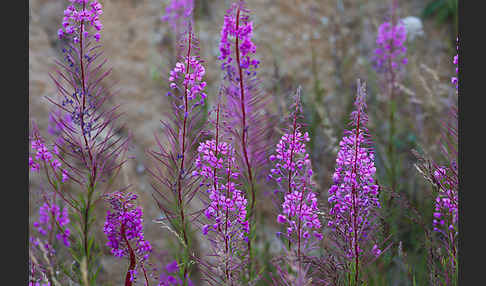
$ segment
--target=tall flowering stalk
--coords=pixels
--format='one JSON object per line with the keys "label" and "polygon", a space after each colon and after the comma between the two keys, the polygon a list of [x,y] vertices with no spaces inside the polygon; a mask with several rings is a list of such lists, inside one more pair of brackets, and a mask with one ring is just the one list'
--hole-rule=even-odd
{"label": "tall flowering stalk", "polygon": [[62,207],[56,200],[55,192],[53,196],[43,195],[44,203],[40,206],[38,220],[34,221],[33,225],[38,235],[29,235],[29,263],[30,268],[29,283],[39,283],[41,280],[47,283],[43,285],[60,285],[59,283],[65,279],[59,270],[64,268],[62,250],[69,250],[72,241],[71,232],[69,225],[70,221],[67,209],[67,207]]}
{"label": "tall flowering stalk", "polygon": [[408,62],[406,55],[407,49],[405,45],[407,37],[407,31],[404,24],[397,19],[396,7],[397,3],[393,1],[391,20],[382,23],[379,27],[376,42],[377,47],[375,50],[374,61],[376,70],[382,75],[382,79],[383,91],[389,104],[389,134],[387,151],[389,164],[389,177],[392,189],[395,190],[397,186],[398,176],[396,152],[394,147],[394,143],[396,131],[396,98],[398,91],[399,76],[400,72]]}
{"label": "tall flowering stalk", "polygon": [[264,98],[260,92],[256,71],[260,62],[254,58],[256,47],[252,40],[253,30],[253,23],[249,17],[250,10],[246,9],[243,0],[232,4],[231,8],[227,10],[221,32],[221,39],[219,47],[220,55],[218,59],[222,62],[221,67],[224,73],[224,91],[228,113],[232,119],[230,131],[233,139],[239,169],[243,171],[242,175],[250,202],[248,206],[248,215],[250,226],[250,234],[248,242],[249,258],[249,277],[252,278],[252,241],[254,237],[253,225],[255,220],[256,188],[257,181],[263,177],[257,175],[259,171],[267,161],[266,152],[269,146],[267,139],[269,135],[268,116],[265,107],[269,98]]}
{"label": "tall flowering stalk", "polygon": [[110,249],[113,255],[119,257],[129,257],[129,266],[126,275],[125,282],[125,286],[129,286],[133,285],[137,277],[137,266],[143,270],[146,285],[149,285],[147,273],[144,264],[152,250],[151,243],[145,240],[143,232],[143,211],[140,207],[135,206],[134,202],[137,198],[137,195],[130,193],[115,192],[107,195],[107,199],[111,207],[107,212],[106,220],[104,226],[104,232],[108,239],[107,245]]}
{"label": "tall flowering stalk", "polygon": [[[437,272],[431,275],[437,279],[430,283],[448,285],[457,285],[458,281],[458,239],[459,231],[458,227],[459,215],[458,209],[459,203],[459,188],[458,165],[457,157],[458,155],[458,127],[457,106],[454,105],[450,108],[447,120],[443,126],[441,138],[441,150],[447,163],[443,164],[439,164],[434,160],[425,158],[417,154],[420,163],[416,165],[421,174],[434,186],[436,191],[435,196],[432,226],[433,232],[437,234],[437,238],[441,246],[439,250],[435,249],[430,250],[431,253],[438,251],[440,269],[432,269]],[[451,81],[456,90],[458,96],[458,69],[456,66],[456,76],[452,77]],[[453,64],[458,65],[458,54],[453,57]]]}
{"label": "tall flowering stalk", "polygon": [[200,188],[195,182],[199,179],[191,175],[194,168],[195,145],[201,136],[200,128],[201,122],[201,106],[205,103],[206,95],[204,91],[206,83],[203,79],[205,72],[203,62],[198,55],[198,41],[189,23],[185,39],[181,40],[180,47],[183,52],[169,75],[169,86],[174,91],[167,94],[172,98],[173,113],[168,115],[171,120],[162,122],[164,132],[167,136],[168,144],[164,144],[156,137],[157,144],[159,150],[148,152],[155,161],[156,165],[154,170],[149,170],[157,183],[153,185],[155,192],[154,197],[159,207],[165,216],[161,222],[167,221],[176,232],[184,248],[183,261],[180,265],[183,270],[183,281],[186,286],[191,247],[189,234],[190,222],[196,213],[188,213],[188,206]]}
{"label": "tall flowering stalk", "polygon": [[303,276],[302,257],[313,236],[321,241],[323,237],[320,232],[321,224],[318,215],[319,209],[316,195],[312,190],[314,186],[311,179],[313,173],[311,165],[310,157],[306,150],[306,142],[310,141],[309,134],[301,132],[301,125],[297,120],[301,111],[300,98],[300,87],[296,96],[295,105],[291,124],[276,146],[276,154],[269,157],[270,161],[274,161],[274,168],[271,168],[269,177],[277,182],[278,186],[276,193],[283,193],[284,200],[281,206],[282,211],[277,218],[278,223],[286,225],[286,232],[280,235],[287,237],[289,248],[294,244],[296,247],[298,267],[298,277]]}
{"label": "tall flowering stalk", "polygon": [[211,257],[215,257],[217,262],[214,266],[211,259],[202,259],[201,264],[207,269],[205,277],[206,281],[212,285],[233,285],[238,284],[241,274],[240,270],[245,261],[241,259],[239,253],[244,253],[250,229],[247,214],[247,200],[243,191],[239,189],[238,179],[240,175],[237,167],[234,149],[230,141],[219,132],[225,126],[219,121],[224,117],[221,110],[221,103],[219,102],[215,111],[216,115],[214,135],[214,139],[209,139],[200,143],[195,163],[197,168],[193,173],[194,176],[200,176],[202,184],[208,194],[208,199],[204,213],[207,221],[202,228],[202,233],[209,238],[212,248]]}
{"label": "tall flowering stalk", "polygon": [[[99,45],[93,45],[93,41],[98,42],[101,38],[100,33],[102,26],[100,18],[103,12],[101,4],[95,0],[72,0],[70,5],[65,9],[62,25],[58,32],[59,38],[67,39],[67,45],[62,49],[64,56],[63,61],[57,61],[59,68],[55,73],[50,75],[57,87],[59,95],[57,99],[48,98],[56,109],[52,114],[51,121],[57,126],[58,138],[55,144],[57,151],[55,156],[65,167],[64,175],[79,186],[82,192],[80,196],[73,196],[68,192],[63,192],[56,184],[51,184],[52,188],[70,207],[74,220],[78,225],[74,243],[71,249],[76,262],[75,267],[80,283],[95,284],[96,278],[96,250],[98,246],[90,230],[94,220],[93,209],[105,190],[100,190],[100,184],[107,182],[106,189],[110,188],[114,179],[124,162],[123,157],[127,149],[128,138],[120,137],[116,135],[121,130],[114,127],[115,121],[119,116],[117,112],[118,106],[107,108],[104,104],[112,95],[106,87],[102,85],[103,79],[109,75],[110,71],[102,71],[106,60],[101,60],[102,56]],[[83,281],[82,265],[86,265],[87,281]]]}
{"label": "tall flowering stalk", "polygon": [[374,224],[375,212],[380,206],[378,198],[379,187],[375,182],[374,176],[376,171],[374,164],[374,156],[369,147],[370,142],[368,138],[366,126],[368,118],[365,112],[366,105],[365,100],[366,93],[365,86],[358,80],[357,85],[357,95],[355,103],[355,110],[351,115],[353,129],[346,132],[339,144],[340,148],[337,156],[335,172],[333,176],[333,183],[328,192],[328,200],[330,205],[328,226],[342,238],[342,246],[345,256],[350,263],[354,277],[350,277],[351,285],[359,285],[359,280],[360,267],[363,263],[362,259],[366,253],[371,253],[378,257],[382,252],[375,243],[373,247],[366,246],[370,242]]}

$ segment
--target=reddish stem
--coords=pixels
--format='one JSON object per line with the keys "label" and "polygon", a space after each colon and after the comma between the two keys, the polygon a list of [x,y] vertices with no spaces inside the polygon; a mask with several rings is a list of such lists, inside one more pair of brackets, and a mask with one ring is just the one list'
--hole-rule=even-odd
{"label": "reddish stem", "polygon": [[[296,108],[294,116],[293,125],[292,141],[290,153],[290,163],[288,175],[288,194],[292,193],[291,192],[291,181],[292,171],[293,155],[296,137],[296,131],[297,123],[296,118],[297,120],[297,114],[298,104],[296,104]],[[290,237],[288,242],[289,246],[289,250],[291,247],[291,242]]]}
{"label": "reddish stem", "polygon": [[[352,189],[353,209],[353,226],[354,240],[355,262],[356,266],[355,281],[356,285],[358,284],[359,268],[359,259],[358,238],[357,215],[357,208],[356,203],[357,197],[356,182],[355,182]],[[360,122],[361,108],[358,109],[357,122],[355,142],[355,153],[354,164],[351,177],[354,174],[356,174],[356,181],[357,179],[357,168],[358,154],[359,144]]]}
{"label": "reddish stem", "polygon": [[[229,210],[230,209],[226,208],[225,221],[225,229],[224,233],[225,245],[225,256],[226,254],[225,261],[225,270],[228,282],[230,280],[229,271],[229,249],[227,231],[228,233],[228,226]],[[226,198],[230,197],[229,196],[229,192],[231,173],[231,162],[228,156],[228,170],[227,179]]]}
{"label": "reddish stem", "polygon": [[[186,81],[184,91],[184,106],[185,110],[184,117],[183,126],[181,158],[181,162],[178,179],[178,201],[180,210],[183,238],[187,249],[188,246],[188,240],[186,232],[185,220],[182,193],[182,176],[184,168],[185,149],[186,129],[188,113],[188,97],[187,93],[188,85],[188,81]],[[189,32],[188,51],[186,57],[187,61],[186,74],[190,73],[189,72],[190,62],[190,57],[192,37],[192,32]],[[186,285],[187,267],[184,266],[183,285]]]}
{"label": "reddish stem", "polygon": [[[235,48],[236,60],[238,68],[239,73],[240,93],[240,98],[242,114],[242,140],[241,140],[244,158],[246,163],[251,190],[251,194],[252,198],[249,217],[250,231],[251,227],[252,218],[254,214],[255,202],[255,192],[253,180],[252,172],[248,157],[246,139],[246,122],[245,99],[243,79],[243,73],[240,62],[239,41],[239,37],[238,33],[239,25],[240,5],[237,9],[236,22],[236,27],[235,29],[237,32],[235,44]],[[249,267],[250,275],[251,277],[251,238],[248,241],[248,249],[250,257],[249,262]]]}
{"label": "reddish stem", "polygon": [[304,184],[302,194],[300,201],[298,217],[298,252],[299,270],[299,274],[300,276],[302,266],[301,265],[301,221],[302,205],[304,196],[304,192],[306,185],[304,181]]}
{"label": "reddish stem", "polygon": [[135,254],[126,236],[125,231],[125,225],[123,222],[121,225],[121,234],[123,239],[127,245],[129,252],[130,258],[130,262],[128,270],[126,276],[125,282],[125,286],[132,286],[131,273],[135,268],[136,264],[136,259]]}
{"label": "reddish stem", "polygon": [[[83,57],[83,45],[84,23],[82,19],[80,29],[80,39],[79,43],[80,49],[80,55],[79,55],[81,71],[81,77],[83,93],[83,99],[81,113],[80,118],[81,130],[84,140],[86,149],[87,149],[90,161],[91,174],[90,178],[89,187],[89,192],[93,191],[96,175],[96,166],[93,161],[93,157],[84,130],[84,124],[85,126],[84,118],[84,114],[86,107],[86,92],[85,75]],[[88,265],[89,265],[88,246],[88,222],[89,218],[88,217],[91,204],[90,196],[88,196],[86,208],[84,214],[84,228],[83,233],[84,237],[83,241],[85,253]],[[86,4],[87,3],[83,2],[83,13],[86,9]]]}
{"label": "reddish stem", "polygon": [[[217,115],[215,131],[216,131],[215,145],[215,156],[217,159],[218,154],[219,134],[219,116],[220,108],[220,104],[218,101],[217,111]],[[216,192],[218,193],[218,189],[216,179],[217,168],[215,166],[213,169],[213,186]],[[219,208],[217,208],[217,217],[219,217]],[[218,224],[218,231],[221,231],[220,224]]]}
{"label": "reddish stem", "polygon": [[143,265],[143,263],[141,266],[143,271],[146,283],[146,286],[149,286],[149,283],[146,271]]}
{"label": "reddish stem", "polygon": [[[253,179],[251,167],[248,157],[246,137],[246,119],[245,102],[245,98],[243,78],[243,71],[241,67],[240,61],[239,42],[239,38],[237,34],[235,46],[236,60],[238,68],[239,73],[240,93],[241,94],[240,98],[242,114],[242,145],[244,156],[245,162],[247,166],[247,169],[251,186],[252,197],[252,201],[251,208],[252,214],[255,204],[255,192],[253,183]],[[236,30],[240,29],[239,28],[239,24],[240,6],[237,10],[236,23]]]}

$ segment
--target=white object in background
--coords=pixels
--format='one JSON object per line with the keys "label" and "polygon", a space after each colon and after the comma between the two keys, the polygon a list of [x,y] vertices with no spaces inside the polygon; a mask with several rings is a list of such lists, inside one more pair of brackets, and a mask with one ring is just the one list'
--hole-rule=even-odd
{"label": "white object in background", "polygon": [[404,25],[407,32],[407,39],[410,40],[414,40],[415,38],[416,37],[425,35],[424,34],[422,21],[418,18],[413,16],[409,16],[400,20],[400,22]]}

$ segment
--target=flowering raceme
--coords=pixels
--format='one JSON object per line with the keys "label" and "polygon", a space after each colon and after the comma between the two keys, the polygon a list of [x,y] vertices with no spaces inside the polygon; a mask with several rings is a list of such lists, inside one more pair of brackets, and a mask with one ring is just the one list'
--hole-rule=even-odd
{"label": "flowering raceme", "polygon": [[436,199],[433,223],[434,225],[434,230],[443,234],[447,237],[456,235],[458,218],[458,203],[457,182],[454,178],[454,171],[444,167],[438,167],[434,173],[434,177],[439,186],[439,193]]}
{"label": "flowering raceme", "polygon": [[[272,155],[268,158],[272,161],[276,161],[275,168],[271,169],[269,177],[275,179],[279,184],[284,180],[289,180],[286,176],[287,172],[293,172],[302,171],[304,167],[310,167],[310,162],[309,155],[306,151],[305,143],[310,141],[308,131],[303,134],[299,131],[300,126],[296,126],[296,130],[291,134],[287,133],[282,136],[279,142],[276,146],[276,155]],[[291,188],[295,188],[295,181],[291,179],[289,183]],[[278,191],[284,191],[283,189]]]}
{"label": "flowering raceme", "polygon": [[137,195],[130,193],[116,192],[108,195],[108,199],[112,209],[107,211],[107,215],[104,227],[104,232],[108,239],[107,246],[111,248],[111,252],[114,256],[121,257],[128,257],[130,260],[130,264],[126,279],[131,281],[136,278],[136,266],[137,262],[143,267],[143,263],[147,260],[152,250],[151,244],[144,238],[142,221],[143,212],[140,207],[136,207],[133,201],[137,199]]}
{"label": "flowering raceme", "polygon": [[[226,101],[225,108],[230,120],[227,133],[231,136],[238,167],[242,174],[243,185],[248,188],[244,190],[249,202],[248,214],[250,230],[255,229],[255,209],[257,198],[257,184],[262,183],[262,169],[266,168],[267,152],[271,143],[267,140],[272,129],[269,125],[269,113],[266,107],[271,97],[264,96],[259,87],[260,83],[255,73],[260,62],[254,58],[256,47],[252,40],[253,32],[253,23],[250,19],[250,11],[246,8],[243,0],[232,4],[231,8],[226,11],[221,31],[219,48],[220,54],[218,58],[221,62],[221,66],[223,73],[222,91]],[[250,259],[248,263],[249,277],[253,280],[252,243],[252,238],[247,242]],[[256,237],[250,234],[250,238]]]}
{"label": "flowering raceme", "polygon": [[104,225],[104,231],[107,236],[108,240],[107,244],[111,249],[112,254],[118,257],[128,257],[130,254],[131,242],[135,244],[134,251],[141,260],[146,260],[151,252],[151,247],[150,243],[144,239],[142,220],[143,212],[140,207],[135,207],[133,201],[137,199],[137,194],[116,192],[108,195],[108,199],[111,205],[112,209],[107,211],[106,221]]}
{"label": "flowering raceme", "polygon": [[29,167],[31,171],[39,171],[43,167],[51,169],[53,171],[55,178],[64,183],[69,179],[68,171],[62,167],[62,163],[60,161],[56,156],[59,155],[59,149],[56,144],[52,146],[50,151],[42,139],[38,134],[36,130],[34,133],[34,137],[31,141],[31,146],[34,153],[36,154],[35,157],[29,156]]}
{"label": "flowering raceme", "polygon": [[[301,126],[297,125],[293,134],[287,133],[283,135],[276,148],[276,155],[271,155],[270,160],[275,162],[275,168],[271,169],[269,177],[274,179],[278,183],[280,188],[276,192],[285,192],[284,201],[282,205],[282,213],[277,218],[278,223],[288,223],[287,236],[290,238],[293,232],[297,234],[298,239],[308,239],[312,230],[315,237],[322,240],[322,236],[318,231],[321,227],[317,213],[318,211],[316,195],[310,189],[310,178],[313,174],[309,155],[306,151],[305,145],[310,139],[307,132],[303,134],[299,131]],[[281,182],[287,182],[289,187],[283,186]]]}
{"label": "flowering raceme", "polygon": [[[65,9],[62,25],[63,27],[58,30],[58,35],[60,39],[68,35],[73,36],[73,42],[78,43],[82,37],[87,39],[91,37],[98,41],[100,40],[100,34],[99,32],[103,26],[100,21],[99,16],[103,14],[102,5],[96,0],[69,0],[72,4]],[[96,30],[95,34],[91,35],[85,25],[90,25]]]}
{"label": "flowering raceme", "polygon": [[[253,28],[253,22],[249,21],[248,10],[240,8],[239,4],[233,3],[232,7],[228,9],[224,17],[224,22],[221,33],[221,38],[219,47],[220,55],[218,59],[223,61],[222,65],[222,69],[225,70],[233,66],[229,65],[233,62],[233,39],[238,39],[238,48],[240,52],[239,57],[241,69],[247,70],[248,74],[250,73],[248,69],[252,67],[258,69],[259,61],[250,57],[256,52],[256,45],[252,42]],[[243,12],[240,18],[240,11]]]}
{"label": "flowering raceme", "polygon": [[[380,208],[378,197],[379,186],[375,182],[374,177],[376,170],[374,163],[374,155],[368,147],[369,143],[366,128],[367,116],[365,112],[365,90],[358,80],[358,94],[355,103],[356,110],[352,112],[352,123],[354,128],[346,132],[339,144],[340,148],[337,156],[335,172],[333,176],[333,183],[328,192],[329,195],[328,200],[331,207],[329,212],[330,218],[328,226],[342,235],[346,246],[346,256],[350,259],[354,257],[357,263],[359,258],[363,253],[364,249],[364,243],[368,240],[372,225],[373,213],[375,209]],[[377,247],[373,247],[373,252],[375,255],[381,252]]]}
{"label": "flowering raceme", "polygon": [[[56,234],[56,238],[60,241],[63,242],[66,247],[69,247],[70,245],[69,237],[71,233],[70,229],[66,226],[70,221],[68,215],[67,208],[63,208],[62,211],[58,205],[45,203],[39,208],[39,220],[33,224],[39,233],[45,236],[48,235],[48,231],[52,231],[53,224],[57,226],[57,229],[59,229],[59,233]],[[54,218],[55,222],[52,221]]]}
{"label": "flowering raceme", "polygon": [[385,21],[378,29],[378,34],[376,40],[377,47],[375,50],[375,54],[374,58],[376,67],[378,71],[387,71],[392,72],[399,69],[402,66],[407,64],[408,60],[406,57],[406,52],[407,50],[404,44],[406,40],[406,27],[400,22],[395,24]]}
{"label": "flowering raceme", "polygon": [[[200,97],[198,102],[191,106],[191,110],[197,106],[203,104],[207,96],[203,91],[206,86],[206,82],[201,79],[205,74],[205,69],[201,62],[194,56],[185,56],[182,60],[185,62],[177,62],[174,69],[170,73],[169,79],[170,83],[170,88],[174,89],[178,88],[183,91],[184,91],[187,96],[187,100],[191,101],[195,99],[199,93]],[[182,81],[178,86],[177,81],[182,78]]]}
{"label": "flowering raceme", "polygon": [[233,146],[225,142],[219,142],[217,149],[215,140],[208,140],[205,142],[201,142],[198,148],[199,153],[196,159],[196,167],[199,169],[192,174],[201,176],[207,180],[213,181],[215,183],[208,183],[209,188],[207,191],[209,195],[210,203],[204,213],[208,219],[215,223],[203,226],[203,234],[207,234],[210,231],[223,231],[227,235],[242,240],[247,240],[247,235],[249,231],[249,226],[246,217],[246,209],[247,201],[242,191],[237,189],[233,180],[238,179],[239,174],[236,170],[236,165]]}
{"label": "flowering raceme", "polygon": [[287,132],[281,138],[279,142],[276,146],[276,155],[272,155],[268,158],[275,163],[274,168],[270,170],[269,178],[274,179],[277,183],[279,188],[274,193],[280,192],[285,194],[282,206],[282,213],[277,216],[277,222],[283,224],[288,224],[286,233],[289,239],[289,246],[293,234],[295,233],[298,246],[298,255],[300,258],[301,242],[310,238],[311,232],[319,241],[323,238],[320,232],[321,224],[318,215],[317,195],[312,190],[311,177],[313,173],[309,155],[306,150],[305,142],[310,141],[309,134],[300,132],[301,126],[297,121],[298,114],[300,109],[300,88],[296,96],[295,109],[293,116],[293,123]]}

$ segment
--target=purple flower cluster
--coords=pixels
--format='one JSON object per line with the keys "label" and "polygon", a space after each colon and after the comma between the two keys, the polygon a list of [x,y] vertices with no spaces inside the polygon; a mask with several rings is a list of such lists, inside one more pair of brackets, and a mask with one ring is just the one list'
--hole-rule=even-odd
{"label": "purple flower cluster", "polygon": [[[458,72],[458,54],[456,54],[453,59],[453,64],[456,65],[455,71],[456,75],[456,76],[451,78],[451,83],[455,85],[456,89],[458,89],[458,76],[457,78]],[[458,51],[458,38],[456,38],[456,51]]]}
{"label": "purple flower cluster", "polygon": [[141,261],[145,261],[149,256],[152,250],[151,244],[144,238],[142,221],[143,212],[140,207],[135,207],[133,201],[137,199],[137,195],[130,193],[115,192],[108,195],[108,201],[110,202],[112,210],[108,210],[106,220],[104,226],[104,232],[108,239],[107,246],[111,248],[111,253],[118,257],[131,257],[133,251]]}
{"label": "purple flower cluster", "polygon": [[187,19],[191,17],[194,7],[194,0],[171,0],[165,9],[165,15],[161,17],[161,21],[167,21],[171,26],[175,31],[179,25],[181,19]]}
{"label": "purple flower cluster", "polygon": [[[306,150],[305,142],[309,142],[310,140],[308,132],[303,133],[299,131],[300,127],[296,125],[296,129],[293,134],[289,133],[284,134],[276,146],[276,155],[271,155],[269,159],[276,162],[274,167],[270,171],[269,178],[273,179],[280,184],[283,180],[288,181],[287,173],[290,172],[300,172],[305,171],[310,172],[309,176],[312,175],[312,169],[309,167],[311,162],[308,154]],[[289,182],[290,186],[289,191],[296,188],[296,179],[301,178],[303,174],[299,174],[291,177]],[[284,192],[283,186],[279,191]]]}
{"label": "purple flower cluster", "polygon": [[377,47],[375,50],[374,60],[378,71],[385,71],[392,72],[399,69],[402,66],[407,64],[408,62],[406,55],[407,50],[404,44],[406,40],[406,27],[401,23],[394,24],[386,21],[379,26],[378,33],[376,40]]}
{"label": "purple flower cluster", "polygon": [[71,233],[70,229],[66,226],[70,221],[68,216],[68,212],[67,208],[61,209],[57,204],[52,204],[44,203],[39,210],[39,220],[33,224],[39,233],[45,236],[48,235],[48,231],[53,231],[53,225],[56,225],[59,230],[59,232],[55,235],[58,240],[63,242],[66,247],[70,246],[69,236]]}
{"label": "purple flower cluster", "polygon": [[220,232],[224,232],[225,235],[246,241],[249,230],[249,224],[246,218],[246,211],[247,201],[242,191],[237,189],[233,180],[238,179],[239,174],[236,170],[236,163],[233,146],[225,142],[219,142],[216,149],[216,140],[208,140],[205,142],[201,142],[198,148],[198,154],[195,165],[197,169],[193,174],[212,182],[207,184],[210,202],[204,213],[209,220],[214,223],[203,226],[203,234],[207,234],[211,230]]}
{"label": "purple flower cluster", "polygon": [[298,238],[308,239],[310,236],[310,232],[313,231],[313,234],[317,239],[322,240],[323,236],[319,231],[321,228],[321,224],[318,217],[318,208],[316,195],[311,191],[306,192],[307,188],[305,186],[299,190],[285,195],[285,199],[282,205],[282,210],[283,214],[278,214],[277,221],[280,223],[288,223],[287,232],[288,237],[291,237],[292,233],[296,232]]}
{"label": "purple flower cluster", "polygon": [[277,155],[270,155],[270,161],[276,161],[275,168],[271,169],[269,177],[275,179],[279,185],[280,189],[275,192],[286,192],[287,187],[281,186],[282,180],[288,181],[288,189],[283,201],[282,208],[283,214],[278,214],[277,221],[280,223],[288,223],[287,234],[290,237],[295,231],[299,240],[300,238],[308,239],[311,231],[313,231],[315,237],[322,240],[322,235],[317,231],[322,227],[317,214],[318,212],[317,199],[315,194],[310,189],[310,178],[312,175],[312,171],[310,159],[304,144],[310,140],[307,132],[303,134],[299,131],[299,125],[293,134],[284,134],[277,145],[276,150]]}
{"label": "purple flower cluster", "polygon": [[222,70],[229,68],[233,60],[232,56],[232,47],[234,47],[233,40],[237,40],[238,46],[240,53],[240,65],[241,69],[246,70],[251,67],[258,68],[259,61],[250,57],[256,52],[256,45],[252,42],[253,26],[253,22],[249,21],[249,11],[243,8],[241,4],[233,3],[232,7],[228,9],[224,17],[224,23],[221,32],[221,39],[219,47],[220,55],[218,59],[223,61],[222,66]]}
{"label": "purple flower cluster", "polygon": [[453,178],[452,172],[449,172],[447,167],[438,167],[434,173],[434,177],[439,187],[439,193],[435,201],[435,207],[433,223],[434,227],[434,231],[444,234],[449,233],[453,235],[458,231],[457,227],[458,217],[458,198],[457,187]]}
{"label": "purple flower cluster", "polygon": [[[74,43],[79,42],[81,36],[86,38],[90,37],[90,33],[87,30],[86,25],[92,26],[97,32],[92,37],[98,42],[100,38],[99,32],[103,26],[100,21],[99,16],[103,13],[101,4],[96,0],[69,0],[72,4],[65,9],[62,27],[58,31],[58,35],[60,39],[67,35],[72,35]],[[75,4],[79,4],[77,8]],[[85,7],[88,5],[89,3],[89,7]]]}
{"label": "purple flower cluster", "polygon": [[[328,226],[343,235],[347,245],[352,246],[348,250],[347,254],[348,258],[359,256],[363,250],[360,243],[368,237],[368,233],[371,227],[370,221],[372,213],[376,208],[380,208],[378,197],[379,186],[375,182],[374,177],[376,170],[374,163],[374,155],[368,147],[368,141],[365,126],[367,119],[365,112],[364,92],[358,86],[358,95],[355,103],[356,109],[352,114],[353,124],[354,127],[352,131],[346,131],[344,136],[339,144],[340,148],[337,156],[335,172],[333,176],[333,183],[328,192],[329,196],[328,201],[331,207],[329,212],[330,216]],[[373,252],[377,253],[379,251],[375,248]]]}
{"label": "purple flower cluster", "polygon": [[[203,91],[206,86],[206,82],[201,80],[205,73],[205,69],[201,62],[194,56],[187,56],[183,59],[185,63],[177,62],[175,67],[170,73],[169,78],[170,84],[170,88],[173,89],[179,88],[180,90],[184,91],[187,96],[187,100],[194,100],[199,93],[201,99],[193,107],[204,104],[204,100],[206,99],[207,95]],[[177,81],[182,78],[182,83],[178,86]]]}
{"label": "purple flower cluster", "polygon": [[[162,272],[159,277],[159,282],[158,286],[174,286],[183,285],[183,283],[180,278],[175,275],[179,272],[179,267],[177,261],[175,260],[166,265],[165,270],[165,272]],[[194,286],[190,278],[187,278],[187,285],[190,286]]]}
{"label": "purple flower cluster", "polygon": [[50,166],[57,178],[59,178],[63,182],[67,181],[69,177],[67,169],[62,169],[62,163],[53,155],[59,155],[59,149],[57,145],[53,145],[51,150],[48,148],[41,138],[38,137],[33,139],[31,145],[32,149],[35,154],[35,157],[29,156],[29,167],[31,171],[39,171],[43,165],[47,167]]}
{"label": "purple flower cluster", "polygon": [[[279,187],[274,193],[281,192],[285,194],[282,206],[282,214],[278,214],[277,221],[282,224],[288,223],[287,235],[290,238],[295,232],[299,243],[303,239],[309,239],[311,231],[320,241],[323,237],[319,232],[321,225],[318,215],[318,211],[317,197],[312,191],[311,177],[313,173],[310,158],[307,152],[305,143],[310,141],[308,132],[302,133],[300,130],[301,126],[297,121],[298,112],[300,109],[300,91],[299,89],[296,99],[292,128],[282,136],[279,142],[276,146],[276,154],[269,157],[270,161],[275,162],[275,166],[270,171],[269,178],[275,180]],[[288,186],[283,186],[285,182]]]}

